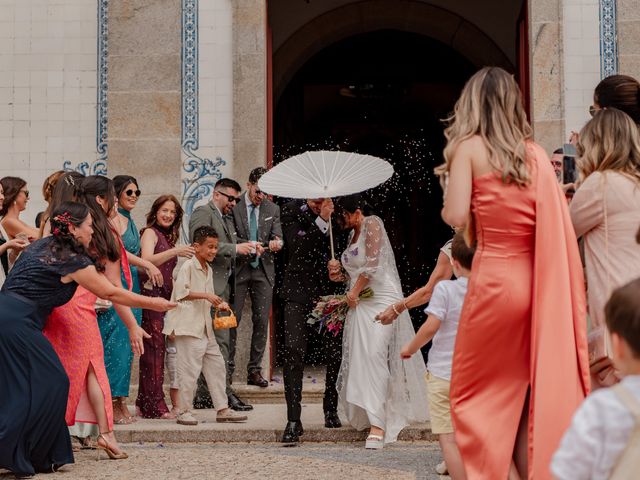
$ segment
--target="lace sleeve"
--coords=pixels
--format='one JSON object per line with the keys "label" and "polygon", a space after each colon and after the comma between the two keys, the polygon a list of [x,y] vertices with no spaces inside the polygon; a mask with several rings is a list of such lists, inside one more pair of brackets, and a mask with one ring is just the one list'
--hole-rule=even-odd
{"label": "lace sleeve", "polygon": [[363,231],[365,246],[365,263],[360,274],[364,275],[366,278],[370,278],[376,274],[378,270],[383,264],[383,255],[385,254],[386,236],[383,224],[380,218],[373,216],[365,218]]}

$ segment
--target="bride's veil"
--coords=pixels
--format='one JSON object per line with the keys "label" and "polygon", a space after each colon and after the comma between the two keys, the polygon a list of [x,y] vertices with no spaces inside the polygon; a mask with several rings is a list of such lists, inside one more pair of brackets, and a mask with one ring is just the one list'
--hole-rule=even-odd
{"label": "bride's veil", "polygon": [[[387,422],[384,441],[394,441],[402,428],[410,423],[422,422],[428,419],[425,377],[426,369],[422,356],[418,353],[408,360],[401,360],[400,353],[403,345],[410,341],[415,334],[408,311],[403,311],[392,324],[393,331],[388,350],[388,361],[390,376],[385,408],[386,419],[393,419],[393,423]],[[396,265],[394,254],[382,221],[378,216],[367,216],[361,234],[365,236],[367,254],[365,264],[356,272],[356,276],[362,274],[370,278],[370,283],[388,282],[398,296],[398,300],[403,297],[399,275]],[[348,344],[343,342],[343,357],[337,385],[340,392],[348,376],[350,355]],[[350,321],[346,320],[344,330],[345,339],[349,334],[351,328]]]}

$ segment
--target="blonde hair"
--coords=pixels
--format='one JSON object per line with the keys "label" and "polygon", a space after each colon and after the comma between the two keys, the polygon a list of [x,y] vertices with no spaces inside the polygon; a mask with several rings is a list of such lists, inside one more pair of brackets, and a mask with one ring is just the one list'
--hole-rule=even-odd
{"label": "blonde hair", "polygon": [[445,131],[447,144],[444,150],[445,164],[437,168],[435,172],[439,175],[448,171],[455,151],[460,143],[476,135],[481,137],[488,151],[489,161],[494,168],[502,173],[503,182],[525,186],[531,181],[527,161],[527,141],[532,139],[532,130],[525,113],[519,88],[513,77],[503,69],[496,67],[485,67],[472,76],[466,84],[454,108],[454,113],[444,121],[449,124]]}
{"label": "blonde hair", "polygon": [[583,178],[588,177],[592,172],[611,170],[624,173],[633,178],[636,182],[640,183],[640,134],[637,126],[630,116],[620,110],[613,108],[607,108],[598,111],[590,121],[581,130],[577,146],[578,160],[577,164]]}

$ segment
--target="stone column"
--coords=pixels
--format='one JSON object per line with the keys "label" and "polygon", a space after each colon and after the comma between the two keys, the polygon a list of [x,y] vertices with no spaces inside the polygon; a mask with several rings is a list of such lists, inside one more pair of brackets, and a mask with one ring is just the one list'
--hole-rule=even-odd
{"label": "stone column", "polygon": [[529,33],[531,88],[531,118],[534,131],[534,138],[548,153],[563,144],[564,126],[563,84],[562,31],[562,8],[560,0],[533,1],[529,0]]}
{"label": "stone column", "polygon": [[640,80],[640,10],[637,0],[617,0],[617,30],[619,62],[619,73],[629,75]]}
{"label": "stone column", "polygon": [[[267,92],[266,75],[266,2],[262,0],[233,0],[233,160],[229,175],[240,183],[244,189],[249,173],[253,168],[266,165],[267,124],[266,99]],[[246,367],[249,355],[252,328],[250,299],[247,298],[238,332],[236,356],[235,360],[236,366],[235,374],[236,380],[244,381],[246,377]],[[268,340],[262,364],[264,377],[268,379],[269,371],[270,344]]]}
{"label": "stone column", "polygon": [[109,8],[109,48],[108,103],[109,107],[108,130],[108,173],[112,177],[118,174],[130,174],[138,179],[143,195],[134,212],[134,219],[139,227],[144,225],[144,217],[154,199],[161,194],[173,194],[180,198],[181,153],[181,0],[111,0]]}
{"label": "stone column", "polygon": [[266,82],[266,6],[265,0],[234,0],[233,5],[233,127],[233,164],[231,176],[244,185],[247,181],[249,172],[255,167],[266,165],[266,104],[267,87]]}

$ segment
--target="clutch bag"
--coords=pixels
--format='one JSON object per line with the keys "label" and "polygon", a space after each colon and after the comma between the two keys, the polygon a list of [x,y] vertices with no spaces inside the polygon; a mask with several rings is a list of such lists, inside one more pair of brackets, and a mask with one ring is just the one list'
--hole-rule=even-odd
{"label": "clutch bag", "polygon": [[237,327],[237,320],[235,314],[230,310],[222,310],[216,309],[213,320],[213,328],[217,330],[220,329],[228,329]]}

